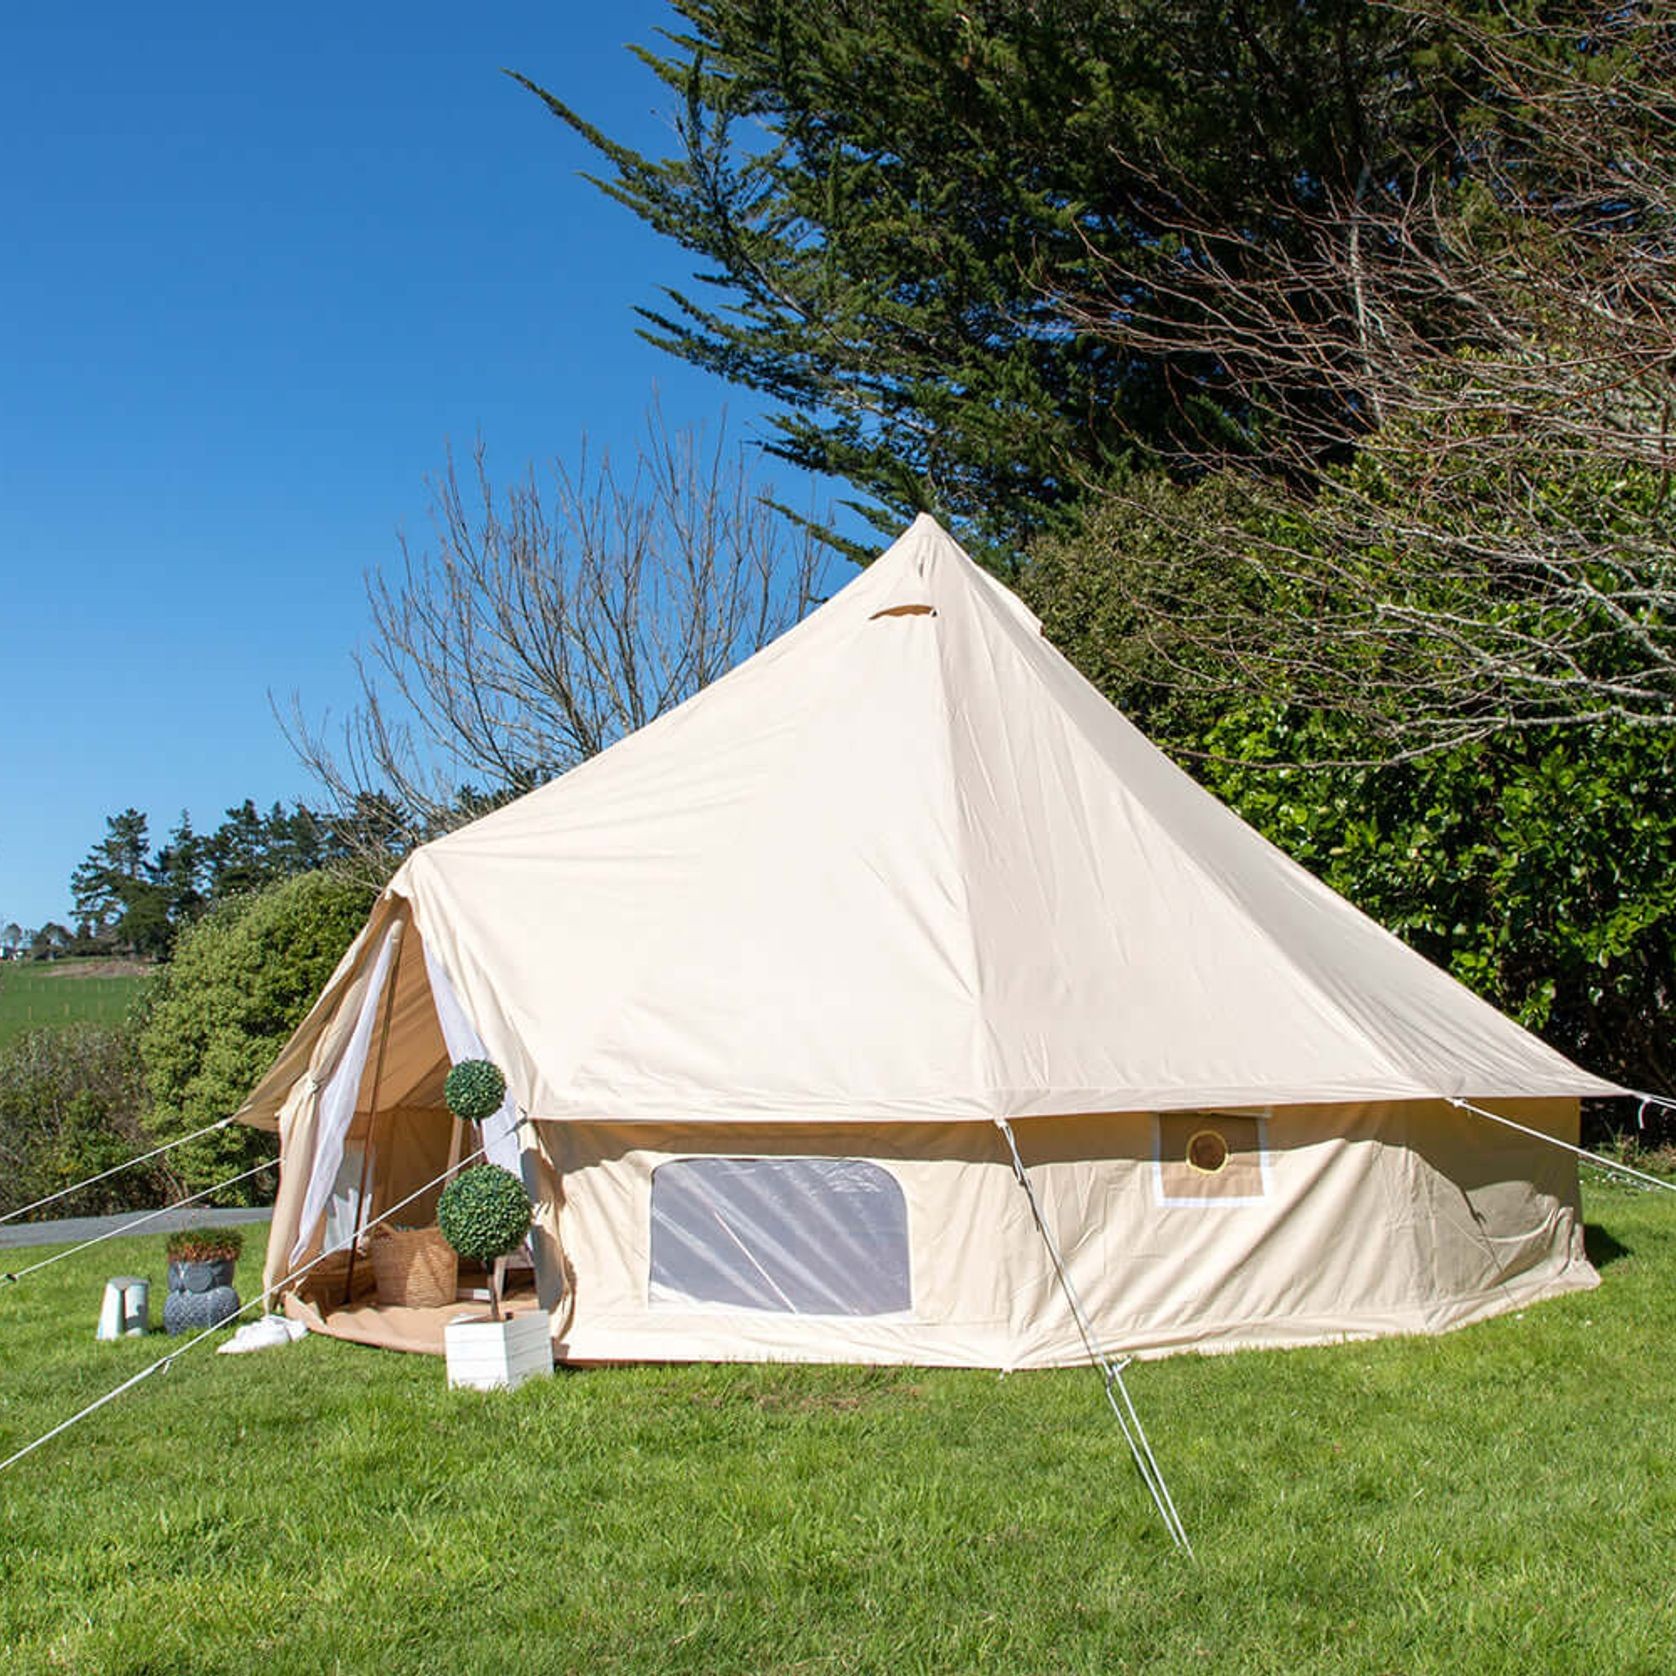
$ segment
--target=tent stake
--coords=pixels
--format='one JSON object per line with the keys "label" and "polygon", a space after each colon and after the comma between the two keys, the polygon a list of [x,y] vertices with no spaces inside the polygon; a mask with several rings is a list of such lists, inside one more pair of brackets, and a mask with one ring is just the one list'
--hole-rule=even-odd
{"label": "tent stake", "polygon": [[1105,1395],[1173,1545],[1193,1558],[1192,1548],[1123,1376],[1129,1357],[1114,1362],[1101,1347],[1052,1234],[1022,1160],[1010,1123],[1003,1117],[995,1120],[1007,1143],[1014,1173],[1030,1204],[1033,1218],[1043,1239],[1091,1362],[1102,1378]]}
{"label": "tent stake", "polygon": [[398,934],[394,958],[385,981],[384,1013],[375,1063],[356,1204],[356,1233],[349,1245],[343,1308],[351,1303],[359,1247],[367,1226],[367,1193],[386,1048],[391,1025],[401,958],[403,951],[399,936],[400,924],[395,927]]}

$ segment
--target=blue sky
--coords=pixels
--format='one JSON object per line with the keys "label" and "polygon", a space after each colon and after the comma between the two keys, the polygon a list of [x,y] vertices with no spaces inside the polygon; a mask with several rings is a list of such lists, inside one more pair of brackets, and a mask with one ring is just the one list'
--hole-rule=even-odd
{"label": "blue sky", "polygon": [[246,795],[263,802],[312,793],[270,713],[269,692],[341,711],[352,697],[351,651],[366,633],[362,572],[395,556],[397,529],[423,536],[426,474],[481,435],[503,474],[523,462],[631,440],[654,391],[676,422],[727,420],[735,435],[762,434],[760,406],[638,341],[632,308],[687,275],[685,260],[579,177],[590,154],[500,67],[520,69],[635,144],[660,147],[667,132],[664,90],[624,49],[667,17],[662,4],[427,4],[26,8],[9,16],[0,70],[0,550],[0,923],[68,917],[67,874],[124,805],[149,810],[157,834],[187,809],[201,828]]}

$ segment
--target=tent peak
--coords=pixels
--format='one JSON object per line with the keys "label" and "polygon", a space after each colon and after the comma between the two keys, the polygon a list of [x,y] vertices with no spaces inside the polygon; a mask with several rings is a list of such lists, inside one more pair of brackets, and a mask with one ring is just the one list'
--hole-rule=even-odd
{"label": "tent peak", "polygon": [[894,542],[872,562],[868,569],[911,568],[923,578],[938,561],[948,560],[970,566],[973,562],[949,531],[930,513],[921,511]]}

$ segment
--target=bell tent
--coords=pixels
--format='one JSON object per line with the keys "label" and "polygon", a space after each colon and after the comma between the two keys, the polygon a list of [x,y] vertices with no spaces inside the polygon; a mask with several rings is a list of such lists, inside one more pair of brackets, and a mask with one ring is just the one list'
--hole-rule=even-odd
{"label": "bell tent", "polygon": [[[279,1134],[283,1164],[265,1281],[316,1328],[373,1343],[437,1350],[454,1310],[394,1307],[337,1265],[286,1278],[418,1191],[397,1219],[423,1223],[450,1162],[478,1149],[519,1171],[537,1204],[532,1279],[563,1361],[773,1359],[1035,1367],[1084,1361],[1072,1290],[1105,1351],[1140,1354],[1435,1332],[1597,1282],[1583,1251],[1574,1159],[1539,1137],[1576,1141],[1579,1097],[1618,1094],[1508,1020],[1292,863],[1165,758],[1056,652],[1022,604],[926,517],[803,623],[691,700],[563,777],[418,850],[402,865],[307,1019],[238,1115]],[[442,1104],[451,1062],[487,1056],[508,1078],[507,1105],[470,1137]]]}

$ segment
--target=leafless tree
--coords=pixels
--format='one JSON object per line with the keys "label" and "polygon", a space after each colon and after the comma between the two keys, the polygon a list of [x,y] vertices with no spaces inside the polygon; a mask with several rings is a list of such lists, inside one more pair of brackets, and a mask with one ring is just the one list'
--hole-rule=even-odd
{"label": "leafless tree", "polygon": [[[1138,623],[1170,608],[1155,566],[1185,562],[1234,576],[1195,624],[1152,622],[1187,684],[1239,673],[1353,711],[1385,733],[1398,754],[1514,729],[1609,721],[1656,728],[1676,726],[1676,499],[1669,492],[1676,397],[1676,9],[1664,1],[1496,9],[1434,0],[1388,0],[1411,29],[1427,31],[1470,87],[1425,154],[1369,151],[1342,193],[1308,182],[1245,228],[1214,224],[1175,180],[1154,180],[1175,225],[1145,272],[1107,264],[1099,287],[1068,302],[1077,326],[1169,366],[1182,420],[1170,466],[1181,482],[1223,479],[1215,494],[1147,495],[1146,513],[1169,537],[1124,561]],[[1133,492],[1122,482],[1092,486],[1119,499]]]}
{"label": "leafless tree", "polygon": [[368,573],[371,645],[357,658],[361,703],[336,731],[308,723],[295,697],[286,724],[292,743],[333,802],[347,834],[361,832],[375,865],[571,768],[685,700],[796,622],[819,597],[830,556],[811,526],[777,509],[725,434],[668,428],[655,407],[629,466],[583,451],[575,467],[556,462],[545,486],[532,469],[503,491],[493,483],[481,443],[464,478],[452,460],[430,486],[431,546],[417,553],[403,540],[399,567]]}

